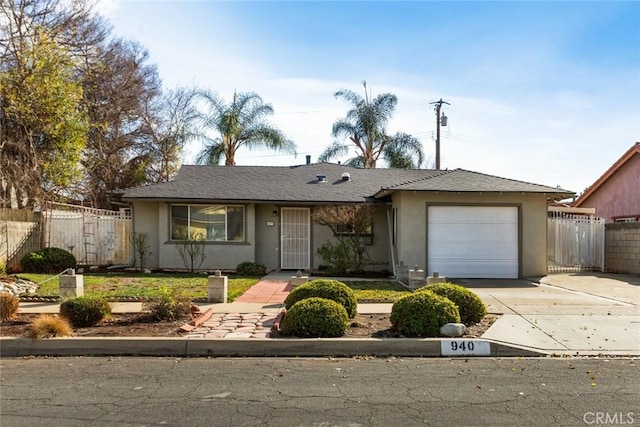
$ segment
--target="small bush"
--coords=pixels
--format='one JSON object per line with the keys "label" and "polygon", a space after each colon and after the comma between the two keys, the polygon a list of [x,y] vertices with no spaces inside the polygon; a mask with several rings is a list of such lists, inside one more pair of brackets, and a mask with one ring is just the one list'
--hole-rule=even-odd
{"label": "small bush", "polygon": [[419,291],[427,290],[447,298],[456,304],[460,314],[461,322],[467,325],[478,323],[486,314],[486,308],[484,304],[477,294],[462,286],[449,283],[431,284],[418,290]]}
{"label": "small bush", "polygon": [[75,257],[68,251],[58,248],[49,247],[40,250],[31,252],[23,256],[20,262],[20,267],[23,271],[33,273],[42,273],[46,274],[55,273],[59,273],[69,268],[75,268],[77,263]]}
{"label": "small bush", "polygon": [[328,264],[327,269],[327,273],[333,275],[343,275],[350,274],[354,272],[362,271],[365,266],[370,260],[368,255],[366,246],[361,242],[360,238],[348,238],[338,242],[327,241],[317,250],[318,256]]}
{"label": "small bush", "polygon": [[246,261],[241,263],[236,266],[236,273],[240,275],[247,276],[262,276],[266,275],[267,269],[265,265],[259,263],[251,262]]}
{"label": "small bush", "polygon": [[286,335],[291,335],[299,337],[338,337],[344,335],[349,326],[349,322],[347,312],[343,306],[336,302],[328,299],[314,297],[305,299],[294,304],[286,313],[282,322],[282,333]]}
{"label": "small bush", "polygon": [[36,339],[73,336],[73,330],[67,319],[57,316],[45,315],[41,315],[30,323],[26,335],[27,337]]}
{"label": "small bush", "polygon": [[0,321],[4,322],[14,317],[18,309],[19,305],[19,299],[12,294],[8,293],[0,293]]}
{"label": "small bush", "polygon": [[108,301],[102,297],[88,296],[84,296],[65,300],[60,307],[60,315],[68,320],[75,327],[82,327],[93,326],[111,315],[111,307]]}
{"label": "small bush", "polygon": [[160,296],[148,301],[143,304],[143,309],[148,310],[153,318],[157,320],[176,320],[189,317],[191,313],[192,300],[188,297],[179,294],[165,287],[160,289]]}
{"label": "small bush", "polygon": [[342,305],[347,311],[348,317],[353,318],[357,313],[357,300],[354,291],[345,284],[339,281],[326,279],[316,279],[299,286],[292,291],[290,293],[285,300],[285,308],[288,309],[298,302],[307,298],[315,297],[324,298],[334,301]]}
{"label": "small bush", "polygon": [[458,309],[454,303],[448,299],[429,291],[422,291],[401,298],[393,304],[390,320],[395,330],[406,336],[429,337],[434,337],[439,335],[440,327],[448,323],[460,323],[460,317]]}

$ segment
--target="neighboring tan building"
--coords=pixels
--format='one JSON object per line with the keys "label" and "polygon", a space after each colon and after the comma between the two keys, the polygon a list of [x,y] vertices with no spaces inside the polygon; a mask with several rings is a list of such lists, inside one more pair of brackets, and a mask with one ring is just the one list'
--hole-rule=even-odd
{"label": "neighboring tan building", "polygon": [[118,191],[123,201],[132,205],[133,231],[149,233],[151,248],[149,268],[180,269],[184,266],[176,248],[181,235],[195,231],[206,237],[206,258],[202,270],[231,269],[244,260],[261,263],[271,270],[315,270],[323,263],[316,251],[328,240],[335,239],[329,227],[313,223],[311,213],[317,206],[371,203],[375,208],[374,220],[367,241],[368,253],[374,262],[369,269],[396,271],[396,265],[401,262],[410,267],[418,266],[430,275],[436,270],[442,276],[457,278],[511,278],[547,275],[547,202],[574,196],[570,191],[458,169],[450,170],[361,169],[337,164],[323,163],[286,167],[252,166],[183,166],[174,181]]}
{"label": "neighboring tan building", "polygon": [[640,142],[637,142],[619,159],[592,185],[573,203],[573,207],[590,208],[595,208],[596,216],[604,218],[607,223],[618,222],[633,222],[640,221]]}

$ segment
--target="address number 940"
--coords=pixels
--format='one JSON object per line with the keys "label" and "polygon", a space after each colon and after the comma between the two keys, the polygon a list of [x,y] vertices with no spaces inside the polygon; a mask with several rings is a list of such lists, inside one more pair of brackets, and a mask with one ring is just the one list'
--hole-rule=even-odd
{"label": "address number 940", "polygon": [[441,340],[441,352],[443,356],[467,356],[471,355],[478,356],[489,356],[491,352],[489,341],[479,340]]}

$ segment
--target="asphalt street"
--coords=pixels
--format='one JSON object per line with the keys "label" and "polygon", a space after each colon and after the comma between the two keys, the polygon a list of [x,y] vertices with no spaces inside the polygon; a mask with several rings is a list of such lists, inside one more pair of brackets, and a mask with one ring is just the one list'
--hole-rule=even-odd
{"label": "asphalt street", "polygon": [[102,358],[0,358],[0,423],[3,427],[40,426],[400,426],[535,426],[640,425],[640,360],[630,358],[504,358],[456,359],[386,358],[312,359],[268,358]]}

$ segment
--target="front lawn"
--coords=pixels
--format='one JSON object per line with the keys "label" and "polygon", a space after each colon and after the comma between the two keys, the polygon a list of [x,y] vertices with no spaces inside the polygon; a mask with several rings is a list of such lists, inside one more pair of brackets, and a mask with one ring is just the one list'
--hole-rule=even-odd
{"label": "front lawn", "polygon": [[[161,273],[147,274],[131,272],[125,273],[88,273],[83,275],[85,295],[94,295],[109,298],[130,298],[153,297],[160,295],[159,291],[162,286],[178,290],[184,295],[193,298],[207,298],[207,277],[200,274],[176,273]],[[368,280],[350,280],[343,282],[355,291],[358,302],[394,302],[411,291],[396,282],[387,280],[372,281]],[[40,284],[37,293],[30,296],[49,297],[59,297],[59,282],[57,277],[51,275],[41,274],[22,273],[17,276]],[[228,280],[228,301],[231,302],[260,280],[255,277],[242,277],[230,276]]]}
{"label": "front lawn", "polygon": [[[108,298],[143,297],[154,297],[160,295],[159,291],[162,286],[178,290],[184,295],[193,298],[207,298],[207,277],[203,275],[191,274],[178,274],[156,273],[152,274],[132,273],[122,273],[97,274],[89,273],[83,275],[84,289],[85,295],[94,295]],[[52,275],[23,273],[17,276],[41,284],[35,296],[46,297],[59,296],[59,281],[57,277],[52,279]],[[232,302],[249,288],[258,282],[259,278],[253,277],[235,277],[229,277],[228,284],[228,301]]]}
{"label": "front lawn", "polygon": [[343,282],[348,286],[354,290],[358,302],[390,302],[395,302],[400,298],[410,293],[410,291],[405,287],[396,282],[387,280],[373,281],[366,281],[351,280]]}

